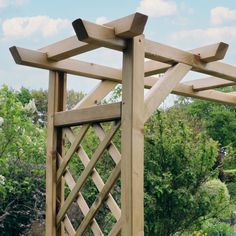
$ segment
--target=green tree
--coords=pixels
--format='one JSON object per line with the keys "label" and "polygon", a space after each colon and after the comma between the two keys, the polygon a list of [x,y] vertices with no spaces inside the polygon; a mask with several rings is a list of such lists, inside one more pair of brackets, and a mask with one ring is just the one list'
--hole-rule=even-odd
{"label": "green tree", "polygon": [[45,150],[45,131],[41,128],[33,123],[32,119],[22,104],[19,99],[19,94],[10,90],[5,86],[0,89],[0,115],[1,119],[0,130],[0,174],[1,172],[0,180],[0,235],[21,235],[29,227],[32,220],[42,218],[44,210],[44,195],[45,189],[44,172]]}
{"label": "green tree", "polygon": [[174,111],[164,112],[157,112],[146,125],[145,130],[145,223],[145,231],[146,235],[160,235],[165,236],[172,235],[177,232],[185,231],[195,224],[205,216],[212,212],[212,207],[207,198],[198,194],[204,184],[216,174],[212,169],[217,156],[217,144],[203,132],[197,133],[181,113],[177,114],[175,109]]}

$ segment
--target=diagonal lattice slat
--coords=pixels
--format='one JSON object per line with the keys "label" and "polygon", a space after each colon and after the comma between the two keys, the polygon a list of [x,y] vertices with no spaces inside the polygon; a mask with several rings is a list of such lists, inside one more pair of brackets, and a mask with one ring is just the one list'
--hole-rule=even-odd
{"label": "diagonal lattice slat", "polygon": [[[79,192],[76,200],[79,207],[84,216],[89,212],[89,207],[84,198],[81,192]],[[66,169],[64,174],[64,178],[67,184],[71,191],[72,191],[76,183],[73,177],[67,168]],[[93,218],[91,225],[91,229],[95,236],[96,235],[103,235],[101,230],[96,220],[94,219]],[[64,221],[66,228],[68,225],[68,229],[69,231],[72,232],[71,226],[74,230],[73,226],[68,223],[69,218],[68,218],[66,214]],[[62,157],[58,154],[59,160],[60,163],[62,161]],[[70,235],[74,235],[75,234],[70,234]],[[66,220],[67,224],[65,222]],[[75,229],[74,232],[75,233]]]}
{"label": "diagonal lattice slat", "polygon": [[94,167],[104,151],[111,141],[116,132],[119,128],[122,122],[118,121],[112,127],[109,131],[105,138],[103,140],[99,145],[93,155],[89,163],[82,173],[81,174],[75,186],[65,201],[65,202],[59,211],[57,215],[56,220],[57,225],[59,225],[64,217],[66,213],[66,212],[76,197],[86,180],[93,170]]}
{"label": "diagonal lattice slat", "polygon": [[87,124],[83,126],[82,127],[78,135],[75,139],[71,146],[67,152],[60,165],[57,171],[57,181],[59,181],[67,165],[74,153],[78,148],[82,140],[89,128],[89,125]]}
{"label": "diagonal lattice slat", "polygon": [[[116,147],[113,142],[111,142],[108,148],[107,148],[109,153],[116,164],[118,164],[118,163],[121,159],[121,155],[119,151]],[[93,124],[92,127],[100,140],[101,142],[105,137],[105,132],[103,128],[100,124]]]}
{"label": "diagonal lattice slat", "polygon": [[103,202],[105,198],[108,194],[118,178],[119,178],[121,170],[121,163],[119,162],[113,170],[106,183],[102,190],[98,195],[95,201],[91,207],[88,213],[82,222],[77,230],[75,235],[78,236],[82,235],[85,231],[96,213],[99,209]]}
{"label": "diagonal lattice slat", "polygon": [[75,235],[76,231],[74,230],[73,226],[70,221],[67,215],[65,215],[64,223],[65,227],[66,230],[69,235]]}
{"label": "diagonal lattice slat", "polygon": [[[114,216],[117,219],[115,220],[119,220],[121,215],[121,211],[119,207],[114,199],[111,194],[108,194],[108,196],[106,200],[106,203]],[[102,179],[98,173],[95,168],[94,169],[91,175],[92,179],[96,186],[99,191],[100,192],[104,186],[104,183]],[[82,162],[85,167],[88,165],[90,160],[82,146],[80,146],[78,150],[78,154]],[[66,128],[65,131],[66,135],[70,142],[73,142],[74,138],[74,135],[71,129],[70,128]],[[119,160],[120,159],[120,155],[119,151],[115,148],[113,149],[117,151],[116,152],[117,160],[119,156]],[[101,140],[105,137],[105,133],[102,129],[102,133],[103,132]],[[108,147],[109,150],[111,150],[111,143]]]}
{"label": "diagonal lattice slat", "polygon": [[121,217],[114,225],[108,236],[116,236],[120,233],[121,229]]}

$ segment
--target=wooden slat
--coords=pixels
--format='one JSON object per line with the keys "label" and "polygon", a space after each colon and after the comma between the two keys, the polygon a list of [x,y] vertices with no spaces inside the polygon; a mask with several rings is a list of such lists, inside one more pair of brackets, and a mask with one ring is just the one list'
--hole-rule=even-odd
{"label": "wooden slat", "polygon": [[[47,147],[46,170],[46,236],[56,236],[55,214],[56,216],[56,202],[57,196],[63,202],[63,194],[60,188],[56,189],[56,176],[57,160],[56,155],[57,151],[62,154],[62,147],[61,149],[62,141],[62,132],[54,127],[54,114],[55,112],[63,109],[65,104],[64,103],[65,84],[66,80],[64,79],[64,75],[57,72],[50,71],[49,76],[49,82],[48,113],[48,125],[47,130],[48,128],[47,139]],[[63,231],[57,233],[63,234]],[[61,193],[57,194],[58,190]]]}
{"label": "wooden slat", "polygon": [[71,236],[75,235],[76,231],[74,230],[73,226],[70,221],[67,215],[65,215],[64,224],[65,224],[65,228],[69,236]]}
{"label": "wooden slat", "polygon": [[[114,216],[117,220],[121,217],[121,211],[119,207],[114,199],[110,193],[107,198],[106,203],[108,207],[111,211]],[[101,191],[104,186],[104,183],[102,179],[98,173],[95,168],[94,168],[92,172],[91,177],[93,181],[99,192]],[[88,165],[90,160],[83,148],[81,145],[78,151],[78,154],[80,158],[80,159],[85,167]],[[67,128],[66,131],[67,138],[68,138],[71,143],[74,141],[74,135],[71,129]]]}
{"label": "wooden slat", "polygon": [[[186,64],[190,65],[194,67],[200,67],[209,61],[214,61],[221,59],[223,59],[226,52],[228,48],[228,45],[224,43],[220,43],[212,45],[205,46],[201,48],[195,49],[191,51],[186,51],[176,48],[157,42],[149,40],[145,40],[145,56],[150,59],[159,61],[164,63],[173,64],[177,62]],[[221,53],[224,49],[225,53],[223,54]],[[197,53],[197,55],[193,53],[193,52]]]}
{"label": "wooden slat", "polygon": [[101,206],[105,199],[108,194],[111,190],[118,178],[119,178],[121,170],[121,163],[119,162],[113,170],[106,183],[102,190],[98,195],[95,201],[92,205],[88,213],[83,220],[80,225],[76,232],[75,236],[79,236],[83,235],[83,234],[89,225],[91,221]]}
{"label": "wooden slat", "polygon": [[233,81],[236,81],[236,67],[231,65],[226,64],[219,62],[213,62],[207,63],[201,58],[200,57],[188,52],[168,46],[160,43],[148,40],[146,40],[145,43],[145,53],[146,57],[155,60],[173,65],[174,64],[179,63],[183,63],[189,65],[193,67],[192,70],[225,79]]}
{"label": "wooden slat", "polygon": [[222,42],[214,44],[205,46],[200,48],[195,49],[188,51],[196,55],[199,55],[202,61],[207,62],[212,62],[218,60],[222,60],[225,56],[229,46],[228,44]]}
{"label": "wooden slat", "polygon": [[193,90],[196,91],[208,90],[209,89],[220,88],[222,87],[236,85],[236,82],[234,82],[222,79],[215,77],[207,77],[207,78],[192,80],[184,83],[191,86],[192,86]]}
{"label": "wooden slat", "polygon": [[[204,47],[196,48],[192,50],[188,51],[189,52],[198,56],[205,62],[209,62],[223,59],[227,51],[228,47],[228,45],[222,42],[219,43],[205,46]],[[145,76],[151,76],[159,73],[163,73],[171,67],[171,66],[165,63],[161,62],[153,61],[154,60],[150,60],[145,62]]]}
{"label": "wooden slat", "polygon": [[111,22],[104,24],[105,26],[114,27],[116,35],[122,38],[131,38],[139,35],[143,33],[148,17],[148,16],[137,12],[136,13],[129,15],[120,19],[115,20]]}
{"label": "wooden slat", "polygon": [[[31,50],[12,47],[11,51],[15,60],[17,64],[19,64],[41,68],[46,69],[56,70],[60,70],[69,73],[69,74],[80,75],[87,77],[113,81],[119,83],[122,81],[121,76],[121,71],[110,67],[101,66],[71,59],[67,59],[63,61],[59,62],[48,62],[46,54]],[[192,86],[186,85],[183,83],[177,86],[173,91],[174,94],[191,97],[197,98],[199,94],[199,98],[207,100],[212,100],[211,96],[208,97],[207,93],[201,94],[193,92]],[[214,67],[220,67],[216,70],[222,69],[222,73],[225,74],[227,70],[230,75],[228,79],[233,81],[232,76],[235,77],[236,73],[236,67],[235,67],[218,62],[214,62],[206,64],[208,65],[206,66],[212,68],[212,63]],[[229,96],[215,97],[214,101],[218,101],[222,103],[233,104],[232,102],[234,98]],[[158,78],[145,78],[145,88],[151,88]],[[223,65],[223,67],[220,66]],[[228,68],[229,66],[229,72]]]}
{"label": "wooden slat", "polygon": [[[218,102],[224,104],[235,105],[236,103],[235,98],[234,96],[227,93],[222,92],[213,90],[205,90],[210,92],[209,93],[204,91],[195,92],[192,86],[184,83],[180,83],[173,89],[172,93],[177,95],[189,97],[196,98]],[[146,88],[150,88],[158,81],[162,79],[163,78],[150,77],[146,77],[145,80]]]}
{"label": "wooden slat", "polygon": [[[59,61],[85,52],[93,50],[100,47],[97,45],[93,45],[82,42],[77,39],[77,36],[73,36],[63,40],[47,46],[39,50],[42,52],[47,53],[49,61],[50,60]],[[120,37],[126,37],[124,38],[131,37],[137,35],[142,34],[147,20],[147,16],[139,13],[135,13],[135,14],[130,15],[114,21],[104,24],[105,26],[114,27],[116,35]]]}
{"label": "wooden slat", "polygon": [[64,126],[62,127],[68,126],[79,125],[83,124],[88,123],[102,122],[115,120],[120,119],[121,115],[121,103],[113,103],[111,104],[101,105],[85,108],[80,109],[61,112],[59,112],[55,114],[55,126]]}
{"label": "wooden slat", "polygon": [[59,181],[63,174],[66,168],[66,167],[74,153],[76,152],[79,146],[82,141],[83,138],[87,132],[89,128],[89,125],[86,125],[82,126],[80,131],[79,132],[79,133],[72,144],[68,150],[59,167],[57,171],[57,182]]}
{"label": "wooden slat", "polygon": [[149,60],[144,63],[144,73],[145,77],[155,75],[157,74],[166,72],[169,68],[171,68],[172,65],[171,65],[164,63],[156,61],[150,60]]}
{"label": "wooden slat", "polygon": [[[190,65],[199,64],[199,61],[204,62],[210,62],[218,60],[223,59],[226,53],[229,45],[222,42],[216,44],[205,46],[201,48],[195,49],[189,52],[181,50],[148,40],[145,44],[146,48],[146,56],[149,58],[161,58],[161,61],[173,64],[177,61],[177,62],[186,63]],[[99,25],[80,19],[73,22],[74,29],[79,40],[85,42],[97,45],[102,46],[121,51],[125,46],[124,40],[121,42],[116,36],[114,29],[105,26]],[[158,49],[162,47],[169,50],[165,52],[166,56],[162,57],[161,55],[153,55],[151,50],[158,46]],[[171,56],[173,52],[174,56]]]}
{"label": "wooden slat", "polygon": [[[103,80],[107,79],[110,80],[117,81],[117,77],[121,79],[121,74],[120,70],[116,69],[111,69],[110,67],[102,66],[92,63],[83,62],[78,60],[72,59],[68,59],[58,62],[54,62],[48,61],[46,53],[44,53],[37,51],[16,47],[11,47],[10,50],[14,59],[17,64],[29,66],[39,68],[50,70],[62,71],[69,74],[88,77]],[[111,78],[114,77],[114,80]]]}
{"label": "wooden slat", "polygon": [[144,69],[144,48],[143,50],[144,40],[143,36],[138,36],[129,41],[129,45],[123,54],[123,75],[122,98],[122,116],[121,139],[121,156],[122,154],[121,165],[122,169],[121,176],[121,198],[122,220],[122,235],[127,235],[131,236],[144,235],[144,217],[143,200],[144,196],[143,189],[143,172],[144,158],[143,160],[144,138],[143,130],[144,128],[144,83],[143,77]]}
{"label": "wooden slat", "polygon": [[104,80],[106,81],[102,81],[89,93],[80,101],[73,107],[73,110],[76,109],[88,107],[96,105],[98,105],[101,101],[110,91],[114,89],[117,84],[116,82],[110,81]]}
{"label": "wooden slat", "polygon": [[[116,164],[121,160],[121,155],[119,151],[116,147],[113,142],[111,142],[107,149],[108,149],[108,153],[109,153]],[[101,125],[97,124],[93,124],[92,126],[95,132],[99,138],[101,142],[105,137],[105,132]]]}
{"label": "wooden slat", "polygon": [[54,61],[58,61],[66,59],[73,56],[80,54],[99,48],[99,46],[89,44],[82,42],[78,40],[77,36],[72,36],[70,37],[52,44],[47,46],[40,49],[39,50],[40,52],[45,53],[47,54],[48,60]]}
{"label": "wooden slat", "polygon": [[89,163],[82,173],[81,174],[74,188],[66,199],[64,204],[57,215],[57,219],[56,222],[58,226],[63,219],[66,213],[66,212],[82,187],[86,180],[93,170],[97,162],[101,156],[103,152],[109,144],[111,140],[115,134],[117,130],[120,126],[120,122],[117,122],[111,129],[108,133],[105,138],[99,145],[93,155]]}
{"label": "wooden slat", "polygon": [[144,116],[144,121],[146,121],[160,105],[164,100],[171,92],[183,78],[191,69],[191,68],[192,67],[185,64],[180,63],[175,66],[167,71],[165,74],[162,79],[158,80],[156,83],[150,90],[145,97]]}
{"label": "wooden slat", "polygon": [[121,230],[121,222],[122,222],[120,218],[115,224],[110,232],[108,236],[116,236],[120,234]]}
{"label": "wooden slat", "polygon": [[[57,84],[58,82],[57,89],[57,95],[58,99],[57,103],[57,107],[56,111],[63,111],[66,109],[67,97],[67,76],[65,73],[59,72],[58,75]],[[60,129],[57,129],[57,153],[59,153],[64,159],[65,152],[64,143],[64,139],[65,135],[62,129],[58,128]],[[61,178],[61,180],[57,182],[57,186],[56,190],[57,200],[58,201],[57,212],[60,205],[64,204],[64,178]],[[62,222],[61,227],[59,227],[56,234],[62,236],[64,236],[65,230],[64,225]]]}
{"label": "wooden slat", "polygon": [[[178,94],[176,91],[176,94],[183,96],[188,96],[191,92],[191,96],[192,98],[205,99],[206,101],[206,96],[208,101],[212,101],[230,105],[236,105],[236,96],[235,96],[232,94],[218,91],[214,90],[209,90],[193,92],[191,86],[181,84],[181,93]],[[178,85],[176,89],[177,90],[180,85]]]}
{"label": "wooden slat", "polygon": [[112,27],[104,26],[92,23],[81,19],[77,19],[72,23],[74,29],[77,36],[80,41],[88,43],[97,45],[101,47],[105,47],[116,50],[121,51],[126,47],[126,43],[124,39],[118,38],[115,34],[115,29]]}

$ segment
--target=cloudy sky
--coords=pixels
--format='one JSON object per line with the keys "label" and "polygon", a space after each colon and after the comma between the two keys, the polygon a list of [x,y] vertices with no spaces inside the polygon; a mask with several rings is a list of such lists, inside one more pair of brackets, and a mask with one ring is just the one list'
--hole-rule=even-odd
{"label": "cloudy sky", "polygon": [[[100,24],[131,14],[137,11],[147,14],[149,17],[145,32],[146,39],[147,38],[184,49],[190,49],[221,41],[228,43],[230,47],[224,61],[231,64],[236,64],[236,0],[200,0],[196,1],[178,0],[134,0],[130,1],[124,0],[115,1],[107,0],[53,0],[49,1],[43,0],[38,1],[34,0],[0,0],[0,85],[6,84],[15,89],[19,89],[23,86],[30,89],[39,88],[47,88],[48,78],[48,72],[43,70],[16,65],[13,60],[9,52],[9,47],[14,45],[27,48],[34,49],[40,48],[74,34],[71,22],[79,17]],[[121,67],[121,54],[110,50],[100,49],[92,53],[86,53],[77,58],[87,61],[94,62],[115,67]],[[80,77],[69,76],[69,81],[68,85],[70,89],[80,90],[87,92],[96,84],[95,80],[87,79]],[[199,74],[191,73],[186,79],[199,78],[203,77]]]}

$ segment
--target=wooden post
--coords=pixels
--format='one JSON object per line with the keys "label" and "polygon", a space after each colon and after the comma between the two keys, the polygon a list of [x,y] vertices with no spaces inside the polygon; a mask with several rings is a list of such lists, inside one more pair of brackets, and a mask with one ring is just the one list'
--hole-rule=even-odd
{"label": "wooden post", "polygon": [[122,221],[122,225],[121,232],[123,236],[139,236],[144,235],[144,213],[143,200],[144,196],[143,189],[143,171],[144,161],[143,157],[144,153],[144,136],[143,132],[144,126],[144,116],[143,118],[144,103],[144,51],[143,47],[144,43],[144,37],[141,35],[128,40],[127,39],[128,46],[123,53],[123,75],[122,82],[123,86],[122,91],[123,95],[122,102],[122,111],[121,155],[122,155],[121,162],[121,199]]}
{"label": "wooden post", "polygon": [[56,221],[57,205],[57,201],[63,203],[64,199],[64,182],[63,178],[58,185],[56,181],[57,161],[57,152],[63,158],[64,154],[63,145],[63,134],[61,128],[55,128],[54,123],[54,116],[55,112],[61,111],[65,110],[66,102],[66,75],[62,72],[58,72],[50,71],[49,74],[48,104],[48,124],[47,147],[46,172],[46,236],[64,235],[64,229],[63,224],[56,233]]}

